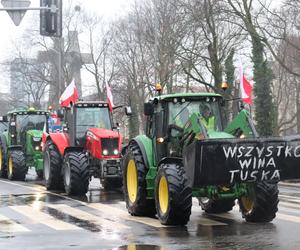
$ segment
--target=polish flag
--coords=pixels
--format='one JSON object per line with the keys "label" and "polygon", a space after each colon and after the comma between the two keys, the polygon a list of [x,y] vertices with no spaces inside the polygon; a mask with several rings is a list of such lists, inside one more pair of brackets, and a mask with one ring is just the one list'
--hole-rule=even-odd
{"label": "polish flag", "polygon": [[243,68],[241,64],[240,69],[240,85],[241,97],[244,102],[250,105],[253,103],[252,95],[252,91],[253,87],[251,83],[247,80],[243,72]]}
{"label": "polish flag", "polygon": [[75,103],[78,99],[78,93],[74,80],[67,86],[67,87],[60,98],[59,102],[62,108],[63,107],[69,107],[71,103]]}
{"label": "polish flag", "polygon": [[44,151],[44,147],[45,147],[48,134],[46,130],[46,124],[45,122],[42,135],[42,139],[41,143],[42,151]]}
{"label": "polish flag", "polygon": [[110,86],[109,87],[108,83],[106,83],[107,96],[109,108],[112,113],[112,111],[114,106],[113,102],[113,98]]}

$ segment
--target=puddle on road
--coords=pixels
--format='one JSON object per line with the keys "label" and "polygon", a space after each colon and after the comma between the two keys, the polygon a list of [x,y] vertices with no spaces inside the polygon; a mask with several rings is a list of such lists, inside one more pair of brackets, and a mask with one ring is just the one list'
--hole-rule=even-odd
{"label": "puddle on road", "polygon": [[56,209],[48,207],[45,207],[40,210],[54,217],[59,220],[61,220],[65,222],[70,223],[91,232],[101,232],[102,230],[102,228],[95,224],[86,220],[83,220],[78,218],[64,213]]}
{"label": "puddle on road", "polygon": [[162,246],[153,245],[141,244],[129,244],[131,245],[126,245],[118,247],[119,248],[115,248],[112,250],[165,250],[167,249]]}

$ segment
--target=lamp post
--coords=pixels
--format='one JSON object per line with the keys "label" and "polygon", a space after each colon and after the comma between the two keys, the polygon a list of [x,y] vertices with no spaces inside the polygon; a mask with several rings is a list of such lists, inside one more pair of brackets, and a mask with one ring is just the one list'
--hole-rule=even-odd
{"label": "lamp post", "polygon": [[49,50],[50,50],[57,54],[58,56],[58,71],[57,69],[58,73],[58,95],[61,96],[62,92],[62,54],[60,49],[59,51],[53,48],[49,48]]}

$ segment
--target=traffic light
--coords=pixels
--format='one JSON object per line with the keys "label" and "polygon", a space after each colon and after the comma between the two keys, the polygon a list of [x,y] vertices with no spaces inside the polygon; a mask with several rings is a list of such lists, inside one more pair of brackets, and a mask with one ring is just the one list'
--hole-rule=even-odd
{"label": "traffic light", "polygon": [[61,37],[62,35],[62,0],[40,0],[40,7],[45,8],[45,7],[50,9],[42,9],[40,12],[40,33],[42,36],[46,36]]}

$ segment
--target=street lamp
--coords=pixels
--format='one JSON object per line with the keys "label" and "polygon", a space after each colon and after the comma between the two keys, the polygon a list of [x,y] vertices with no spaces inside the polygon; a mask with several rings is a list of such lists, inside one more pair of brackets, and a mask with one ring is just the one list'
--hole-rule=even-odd
{"label": "street lamp", "polygon": [[58,92],[59,96],[60,96],[62,92],[62,87],[61,89],[62,85],[62,55],[61,50],[57,51],[57,50],[53,48],[49,48],[48,50],[50,50],[54,52],[58,55]]}

